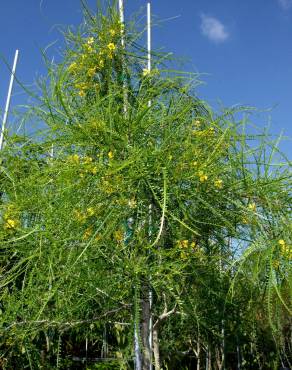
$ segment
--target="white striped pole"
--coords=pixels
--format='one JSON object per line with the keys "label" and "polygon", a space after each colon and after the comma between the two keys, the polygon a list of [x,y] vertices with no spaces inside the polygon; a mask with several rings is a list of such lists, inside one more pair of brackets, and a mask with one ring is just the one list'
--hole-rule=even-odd
{"label": "white striped pole", "polygon": [[0,150],[2,150],[4,142],[4,134],[5,128],[7,121],[10,104],[15,74],[18,58],[19,51],[17,50],[16,49],[14,59],[10,81],[8,91],[5,108],[3,117],[1,130],[0,139]]}

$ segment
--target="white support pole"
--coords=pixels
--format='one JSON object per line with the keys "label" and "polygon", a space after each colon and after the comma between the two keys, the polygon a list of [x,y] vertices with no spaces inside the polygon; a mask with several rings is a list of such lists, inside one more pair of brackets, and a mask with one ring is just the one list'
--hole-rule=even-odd
{"label": "white support pole", "polygon": [[121,30],[121,43],[123,47],[125,43],[124,36],[123,28],[124,22],[124,4],[123,0],[119,0],[119,11],[121,27],[122,27]]}
{"label": "white support pole", "polygon": [[[147,4],[147,69],[150,74],[151,71],[151,4],[149,1]],[[149,99],[148,103],[148,107],[152,106],[151,105],[151,101]]]}
{"label": "white support pole", "polygon": [[[125,78],[125,74],[126,70],[125,69],[124,57],[122,54],[122,68],[123,88],[123,93],[124,107],[123,105],[124,116],[128,115],[127,114],[127,99],[128,101],[127,94],[127,86]],[[124,0],[119,0],[119,12],[121,28],[121,43],[123,50],[125,46],[124,27]]]}
{"label": "white support pole", "polygon": [[9,109],[10,105],[11,97],[13,86],[15,74],[18,58],[19,51],[17,50],[16,49],[14,59],[10,81],[8,91],[5,108],[3,117],[1,130],[0,139],[0,150],[2,150],[4,142],[4,133],[7,120],[8,116]]}
{"label": "white support pole", "polygon": [[147,68],[150,73],[151,69],[151,4],[149,1],[147,4],[147,62],[148,60]]}
{"label": "white support pole", "polygon": [[[147,1],[147,69],[150,74],[151,71],[151,3]],[[150,287],[149,294],[150,318],[149,321],[149,337],[150,359],[150,365],[149,369],[152,370],[153,368],[152,362],[153,344],[153,319],[151,311],[152,311],[153,300],[153,296],[151,288]],[[151,233],[152,233],[151,229],[152,217],[152,204],[150,204],[149,207],[149,236],[151,239]],[[149,99],[148,105],[149,107],[151,106],[151,102]]]}

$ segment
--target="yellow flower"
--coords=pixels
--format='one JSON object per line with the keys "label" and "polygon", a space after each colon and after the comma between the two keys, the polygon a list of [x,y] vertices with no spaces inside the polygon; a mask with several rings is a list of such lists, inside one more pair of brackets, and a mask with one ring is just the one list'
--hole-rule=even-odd
{"label": "yellow flower", "polygon": [[201,126],[201,121],[199,120],[195,120],[193,123],[196,128],[197,126],[197,128]]}
{"label": "yellow flower", "polygon": [[87,215],[90,217],[94,215],[95,213],[95,211],[93,207],[89,207],[88,209],[87,207]]}
{"label": "yellow flower", "polygon": [[73,210],[75,218],[78,222],[83,223],[84,223],[86,219],[86,215],[85,215],[78,210],[74,210],[74,212]]}
{"label": "yellow flower", "polygon": [[205,173],[202,172],[204,171],[199,171],[198,175],[199,177],[200,182],[202,182],[202,183],[206,181],[207,181],[208,177]]}
{"label": "yellow flower", "polygon": [[107,47],[111,52],[115,50],[116,48],[115,44],[111,42],[111,43],[108,44]]}
{"label": "yellow flower", "polygon": [[101,235],[100,234],[96,234],[95,240],[98,241],[102,240],[101,239]]}
{"label": "yellow flower", "polygon": [[189,255],[187,252],[183,251],[180,253],[180,257],[183,259],[187,259],[187,258]]}
{"label": "yellow flower", "polygon": [[130,201],[129,199],[128,206],[131,208],[135,208],[137,203],[135,199],[133,197]]}
{"label": "yellow flower", "polygon": [[86,240],[91,236],[93,232],[92,230],[92,226],[91,226],[89,227],[88,227],[83,235],[83,239]]}
{"label": "yellow flower", "polygon": [[149,76],[151,72],[149,69],[145,68],[144,68],[142,72],[143,77]]}
{"label": "yellow flower", "polygon": [[19,224],[19,221],[17,220],[13,220],[15,219],[8,218],[5,223],[4,226],[5,229],[10,229],[8,230],[16,229]]}
{"label": "yellow flower", "polygon": [[92,157],[86,156],[84,158],[84,164],[89,164],[93,161]]}
{"label": "yellow flower", "polygon": [[80,97],[84,97],[86,94],[84,90],[80,90],[78,93],[78,94]]}
{"label": "yellow flower", "polygon": [[248,209],[254,212],[256,211],[256,205],[253,201],[253,203],[251,203],[248,205]]}
{"label": "yellow flower", "polygon": [[193,241],[191,244],[192,249],[193,248],[196,248],[197,247],[197,243]]}
{"label": "yellow flower", "polygon": [[216,179],[214,182],[215,187],[219,189],[222,189],[223,187],[223,181],[220,179]]}
{"label": "yellow flower", "polygon": [[104,67],[104,63],[103,59],[99,59],[98,63],[100,68],[103,68]]}
{"label": "yellow flower", "polygon": [[208,132],[212,137],[215,133],[215,129],[212,127],[208,129]]}
{"label": "yellow flower", "polygon": [[273,263],[273,267],[276,269],[278,269],[280,264],[278,260],[274,260]]}
{"label": "yellow flower", "polygon": [[188,247],[189,241],[187,240],[178,240],[177,243],[178,243],[178,247],[180,248],[184,248],[184,249]]}
{"label": "yellow flower", "polygon": [[242,219],[242,223],[246,225],[250,223],[249,222],[248,218],[245,217],[245,215]]}
{"label": "yellow flower", "polygon": [[278,244],[282,247],[286,245],[286,242],[282,239],[281,238],[278,242]]}
{"label": "yellow flower", "polygon": [[80,160],[80,159],[79,155],[76,154],[68,156],[68,161],[74,163],[78,164]]}
{"label": "yellow flower", "polygon": [[285,241],[286,240],[280,239],[278,242],[279,245],[281,250],[281,254],[285,257],[289,259],[287,260],[291,260],[292,258],[292,248],[288,245],[287,244]]}
{"label": "yellow flower", "polygon": [[91,171],[92,174],[95,175],[97,174],[97,167],[96,166],[92,168]]}
{"label": "yellow flower", "polygon": [[93,51],[93,50],[92,46],[85,44],[84,47],[85,51],[89,52],[87,53],[92,53]]}
{"label": "yellow flower", "polygon": [[108,154],[109,159],[113,159],[114,155],[112,151],[109,151]]}
{"label": "yellow flower", "polygon": [[111,36],[113,36],[111,37],[115,36],[116,32],[114,29],[110,29],[110,31],[109,31]]}
{"label": "yellow flower", "polygon": [[94,76],[96,72],[96,68],[94,66],[93,68],[89,68],[87,72],[87,74],[89,77],[93,77]]}
{"label": "yellow flower", "polygon": [[87,43],[88,45],[92,45],[94,42],[94,38],[93,37],[89,37]]}
{"label": "yellow flower", "polygon": [[123,241],[124,237],[124,234],[122,230],[118,230],[114,232],[114,238],[115,238],[118,243],[119,241],[119,243]]}
{"label": "yellow flower", "polygon": [[77,69],[77,64],[78,63],[74,62],[70,64],[68,68],[68,71],[72,73],[76,71]]}
{"label": "yellow flower", "polygon": [[75,88],[82,90],[85,90],[89,88],[89,84],[85,82],[79,82],[81,83],[76,83],[75,86]]}

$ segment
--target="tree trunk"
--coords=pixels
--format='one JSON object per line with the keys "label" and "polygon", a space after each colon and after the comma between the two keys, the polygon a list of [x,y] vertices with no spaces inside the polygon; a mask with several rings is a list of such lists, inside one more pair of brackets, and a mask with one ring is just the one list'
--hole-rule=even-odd
{"label": "tree trunk", "polygon": [[159,346],[158,331],[157,327],[153,329],[153,348],[154,358],[155,366],[155,370],[160,370],[160,359]]}
{"label": "tree trunk", "polygon": [[210,370],[212,369],[211,358],[211,351],[209,345],[207,345],[206,348],[206,370]]}
{"label": "tree trunk", "polygon": [[142,315],[141,320],[142,318],[141,327],[141,339],[143,348],[142,349],[142,370],[149,370],[150,368],[151,350],[149,341],[149,337],[150,331],[149,332],[150,325],[150,321],[151,313],[150,308],[149,291],[149,287],[145,285],[142,289],[142,303],[141,301],[142,309]]}
{"label": "tree trunk", "polygon": [[198,338],[197,345],[197,349],[196,353],[197,359],[197,370],[200,370],[200,349],[201,351],[200,344],[200,338]]}

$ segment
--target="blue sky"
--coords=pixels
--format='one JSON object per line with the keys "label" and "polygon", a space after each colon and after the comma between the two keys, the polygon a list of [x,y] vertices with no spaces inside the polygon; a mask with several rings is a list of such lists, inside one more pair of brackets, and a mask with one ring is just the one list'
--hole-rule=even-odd
{"label": "blue sky", "polygon": [[[271,123],[271,130],[275,135],[283,131],[285,135],[292,137],[292,0],[167,0],[152,0],[153,13],[164,22],[153,29],[153,41],[154,47],[173,52],[178,56],[189,58],[185,68],[190,71],[202,73],[201,79],[206,83],[198,89],[199,95],[214,107],[240,104],[257,107],[262,113],[255,114],[254,121],[261,126]],[[79,0],[2,0],[0,6],[0,54],[12,63],[14,52],[17,47],[21,51],[17,71],[18,78],[25,84],[31,85],[36,77],[45,73],[40,50],[54,42],[50,50],[57,55],[62,43],[62,36],[58,31],[58,25],[77,25],[83,19]],[[0,107],[4,107],[6,93],[9,80],[9,71],[1,60],[0,65]],[[146,4],[146,0],[126,0],[126,17]],[[24,95],[18,87],[14,92],[12,107],[25,101]],[[292,141],[282,142],[281,147],[291,160],[292,154]],[[95,0],[88,0],[89,5],[94,8]]]}

